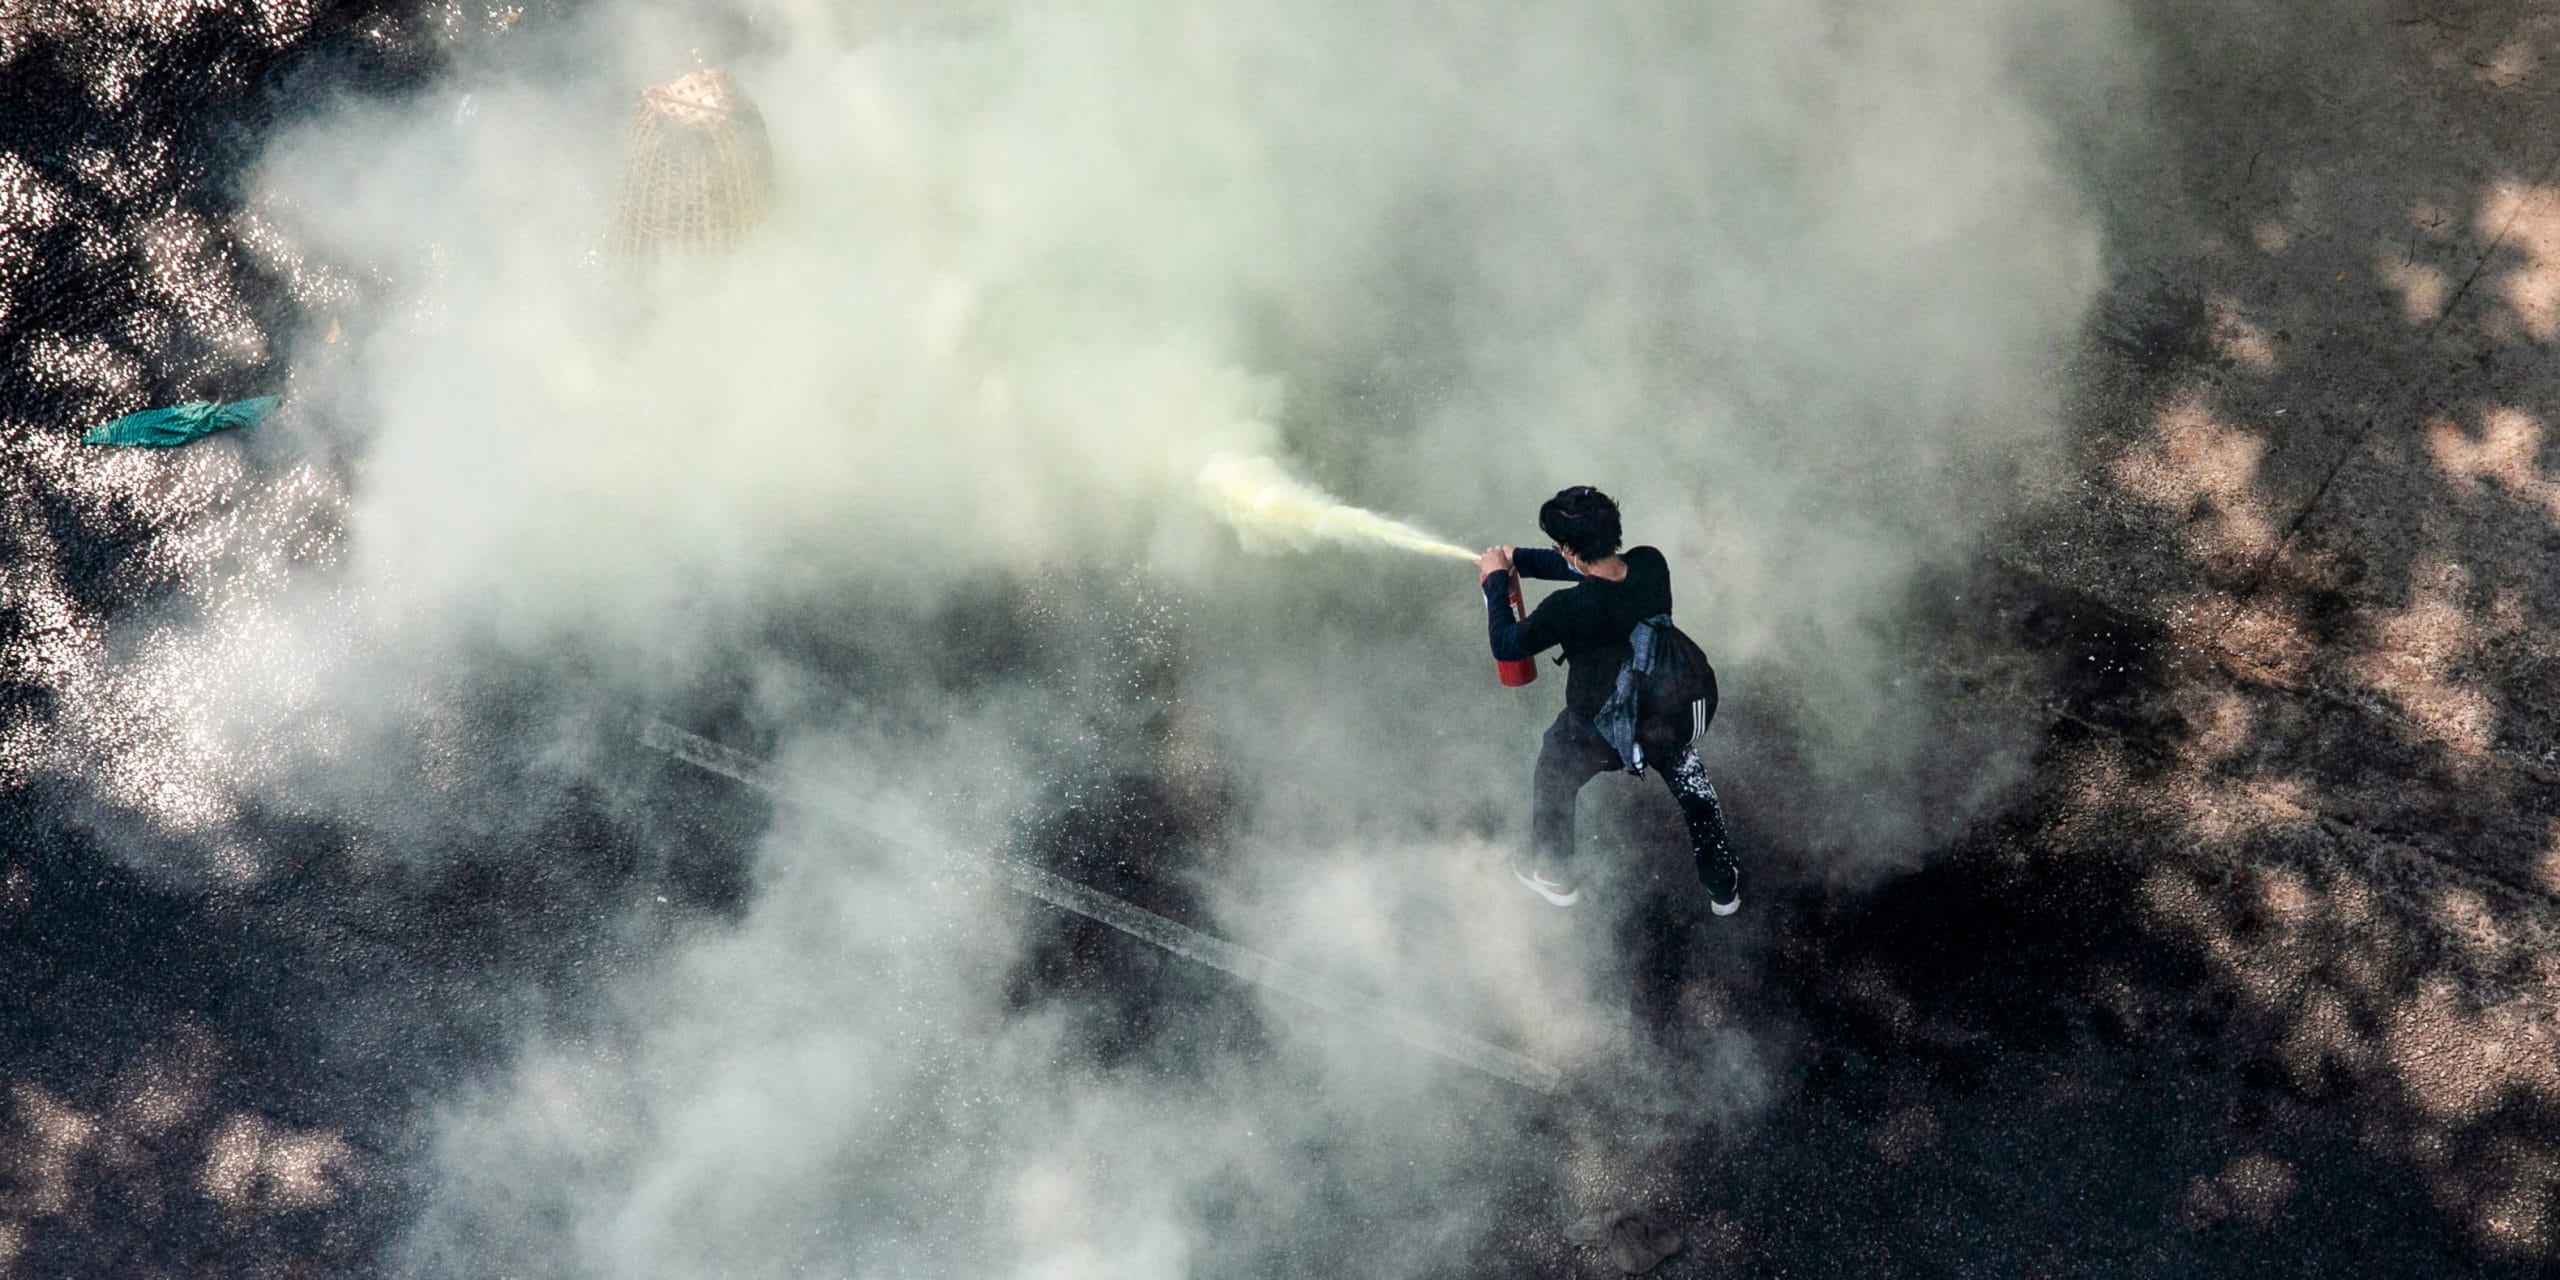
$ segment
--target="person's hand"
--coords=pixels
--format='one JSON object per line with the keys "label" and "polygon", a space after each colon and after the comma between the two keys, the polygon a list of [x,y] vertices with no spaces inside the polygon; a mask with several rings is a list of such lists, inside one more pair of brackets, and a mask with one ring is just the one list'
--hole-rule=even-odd
{"label": "person's hand", "polygon": [[1477,561],[1480,582],[1496,571],[1510,571],[1513,567],[1512,559],[1513,547],[1492,547],[1486,549],[1479,557]]}

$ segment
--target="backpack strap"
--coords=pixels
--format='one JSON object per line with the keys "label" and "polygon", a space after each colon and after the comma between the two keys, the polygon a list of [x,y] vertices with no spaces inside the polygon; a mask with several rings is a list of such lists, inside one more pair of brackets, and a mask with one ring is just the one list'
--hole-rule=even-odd
{"label": "backpack strap", "polygon": [[1657,663],[1659,628],[1671,625],[1671,614],[1667,612],[1641,620],[1629,634],[1630,658],[1617,672],[1612,692],[1592,718],[1593,726],[1618,754],[1628,772],[1641,773],[1645,767],[1643,748],[1636,736],[1642,681],[1652,675]]}

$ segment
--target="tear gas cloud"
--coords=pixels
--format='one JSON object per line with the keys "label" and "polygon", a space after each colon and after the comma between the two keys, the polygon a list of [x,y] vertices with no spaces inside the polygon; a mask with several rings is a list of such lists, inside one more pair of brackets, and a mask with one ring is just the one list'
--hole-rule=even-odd
{"label": "tear gas cloud", "polygon": [[[220,689],[162,701],[272,805],[363,810],[414,857],[434,813],[539,809],[599,754],[580,699],[701,706],[710,686],[795,769],[835,780],[926,853],[897,857],[787,810],[756,840],[746,903],[610,985],[575,1025],[528,1028],[516,1058],[437,1115],[430,1196],[404,1256],[415,1274],[1441,1274],[1556,1178],[1595,1195],[1767,1088],[1758,1051],[1732,1031],[1661,1045],[1627,1027],[1625,979],[1602,920],[1549,911],[1507,882],[1546,693],[1491,688],[1472,574],[1447,562],[1318,545],[1283,558],[1240,546],[1202,484],[1310,485],[1474,543],[1533,543],[1536,502],[1565,484],[1597,484],[1673,563],[1680,619],[1717,661],[1735,721],[1706,752],[1748,834],[1841,881],[1907,862],[1978,814],[2024,740],[1998,728],[1954,733],[1894,629],[1922,575],[1962,558],[2054,443],[2059,358],[2096,283],[2098,247],[2037,107],[2110,58],[2112,33],[2038,0],[1975,0],[1914,10],[1750,0],[1583,8],[1226,1],[1050,7],[602,4],[495,40],[427,94],[330,106],[280,134],[254,176],[257,214],[368,286],[294,368],[294,399],[350,459],[342,561],[261,595],[253,617],[172,622],[173,643],[233,651]],[[1091,795],[1134,777],[1198,821],[1152,874],[1181,887],[1201,925],[1561,1065],[1610,1097],[1532,1135],[1536,1101],[1206,974],[1150,970],[1142,1046],[1109,1039],[1111,993],[1023,983],[1056,924],[966,871],[974,850],[1073,846]],[[720,256],[640,273],[599,250],[633,93],[719,59],[762,111],[776,164],[770,215]],[[452,690],[494,687],[495,671],[545,688],[515,729],[438,746]],[[980,680],[948,657],[1012,626],[1040,656]],[[779,619],[824,619],[839,670],[768,644]],[[240,740],[282,724],[298,747],[241,763]],[[1734,711],[1782,689],[1785,715]]]}

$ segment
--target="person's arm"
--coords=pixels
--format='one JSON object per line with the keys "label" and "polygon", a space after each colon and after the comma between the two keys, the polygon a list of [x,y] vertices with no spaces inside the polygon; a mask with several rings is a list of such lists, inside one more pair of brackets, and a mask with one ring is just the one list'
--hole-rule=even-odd
{"label": "person's arm", "polygon": [[1493,656],[1498,661],[1518,661],[1528,659],[1560,642],[1563,607],[1559,605],[1562,595],[1551,596],[1524,620],[1514,621],[1510,607],[1511,573],[1497,569],[1482,580],[1488,607],[1489,639]]}
{"label": "person's arm", "polygon": [[1511,551],[1512,564],[1521,577],[1546,580],[1577,580],[1580,576],[1560,554],[1550,549],[1514,547]]}

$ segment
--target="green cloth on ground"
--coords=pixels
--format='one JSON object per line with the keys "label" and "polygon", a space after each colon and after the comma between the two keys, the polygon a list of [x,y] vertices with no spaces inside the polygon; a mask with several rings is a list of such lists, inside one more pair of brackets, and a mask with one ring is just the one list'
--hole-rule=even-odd
{"label": "green cloth on ground", "polygon": [[90,431],[82,439],[83,444],[164,447],[180,446],[217,431],[254,425],[280,402],[280,397],[268,396],[229,402],[196,402],[129,414]]}

